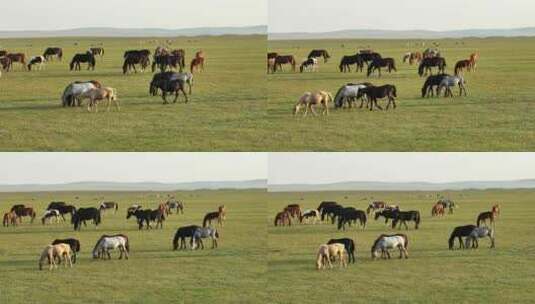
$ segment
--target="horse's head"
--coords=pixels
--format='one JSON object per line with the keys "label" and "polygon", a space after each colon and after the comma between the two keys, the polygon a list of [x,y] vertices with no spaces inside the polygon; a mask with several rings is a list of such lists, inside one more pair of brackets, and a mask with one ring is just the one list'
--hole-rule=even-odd
{"label": "horse's head", "polygon": [[371,257],[374,261],[378,256],[378,253],[377,255],[378,249],[377,251],[377,246],[378,245],[374,244],[371,249]]}
{"label": "horse's head", "polygon": [[374,219],[377,220],[383,213],[383,211],[378,211],[380,212],[376,212],[375,215]]}

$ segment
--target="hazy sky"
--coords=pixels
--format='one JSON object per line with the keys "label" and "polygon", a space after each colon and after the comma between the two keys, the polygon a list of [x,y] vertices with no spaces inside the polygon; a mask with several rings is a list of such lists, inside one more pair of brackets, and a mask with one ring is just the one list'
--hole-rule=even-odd
{"label": "hazy sky", "polygon": [[413,181],[434,182],[466,181],[483,180],[487,181],[535,178],[535,153],[299,153],[270,153],[269,160],[268,180],[269,184],[281,184],[304,183],[316,184],[346,181],[372,181],[395,182],[409,182]]}
{"label": "hazy sky", "polygon": [[439,1],[417,0],[376,0],[366,1],[344,0],[269,0],[269,32],[322,32],[346,29],[379,29],[402,30],[408,29],[441,30],[483,28],[505,28],[534,26],[535,1],[531,0],[455,0]]}
{"label": "hazy sky", "polygon": [[55,0],[38,1],[32,0],[17,0],[1,6],[0,30],[47,30],[86,27],[120,27],[143,28],[152,27],[173,29],[212,26],[238,26],[261,25],[267,24],[267,0],[193,0],[189,1],[175,0],[93,0],[89,1]]}
{"label": "hazy sky", "polygon": [[151,181],[169,183],[203,181],[231,181],[257,179],[267,179],[267,154],[261,153],[0,153],[0,184],[41,184],[86,181],[144,182]]}

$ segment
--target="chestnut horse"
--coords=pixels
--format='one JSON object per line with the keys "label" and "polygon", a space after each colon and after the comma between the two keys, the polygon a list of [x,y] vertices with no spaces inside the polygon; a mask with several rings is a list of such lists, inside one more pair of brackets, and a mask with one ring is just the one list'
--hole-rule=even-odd
{"label": "chestnut horse", "polygon": [[403,63],[405,63],[408,61],[410,65],[413,65],[413,63],[419,63],[422,59],[423,55],[419,52],[407,52],[403,57]]}
{"label": "chestnut horse", "polygon": [[440,203],[436,203],[432,208],[431,216],[444,216],[445,212],[444,211],[444,206]]}
{"label": "chestnut horse", "polygon": [[11,212],[14,212],[19,220],[19,223],[22,223],[22,217],[28,216],[31,218],[30,223],[34,223],[33,222],[36,216],[36,213],[32,207],[27,207],[23,205],[15,205],[11,208]]}
{"label": "chestnut horse", "polygon": [[25,54],[21,53],[10,53],[5,56],[11,60],[11,64],[17,62],[22,64],[25,69],[26,67],[26,58]]}
{"label": "chestnut horse", "polygon": [[195,70],[200,71],[204,71],[205,55],[204,51],[203,50],[199,50],[201,51],[196,52],[194,59],[191,62],[190,70],[192,74]]}
{"label": "chestnut horse", "polygon": [[15,212],[6,212],[3,217],[3,226],[5,227],[9,227],[10,223],[12,226],[16,226],[17,224],[17,214],[16,216]]}
{"label": "chestnut horse", "polygon": [[289,227],[290,225],[291,227],[291,217],[288,211],[285,210],[276,214],[274,222],[274,226],[280,226],[278,225],[285,226],[287,223]]}
{"label": "chestnut horse", "polygon": [[471,64],[470,67],[471,72],[476,70],[477,61],[478,61],[480,57],[479,52],[476,52],[471,54],[469,60]]}
{"label": "chestnut horse", "polygon": [[283,64],[290,64],[292,67],[292,71],[295,72],[296,70],[296,61],[294,56],[292,55],[285,55],[283,56],[277,56],[275,59],[275,71],[279,69],[282,71],[283,70],[282,67]]}

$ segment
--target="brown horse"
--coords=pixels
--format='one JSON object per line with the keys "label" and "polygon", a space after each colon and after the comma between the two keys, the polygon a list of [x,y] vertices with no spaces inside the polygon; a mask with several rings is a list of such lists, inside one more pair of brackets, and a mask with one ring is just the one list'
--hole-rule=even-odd
{"label": "brown horse", "polygon": [[2,69],[6,71],[10,71],[12,67],[12,60],[10,58],[3,56],[5,57],[0,57],[0,65]]}
{"label": "brown horse", "polygon": [[493,225],[494,225],[495,220],[496,216],[494,212],[492,211],[486,211],[488,212],[483,212],[478,215],[477,220],[477,227],[480,227],[481,222],[483,222],[487,227],[487,220],[489,220],[490,224]]}
{"label": "brown horse", "polygon": [[403,57],[403,63],[405,63],[408,61],[410,65],[413,65],[413,63],[419,63],[422,59],[423,57],[421,53],[419,52],[407,52]]}
{"label": "brown horse", "polygon": [[496,216],[500,215],[500,208],[499,204],[495,204],[495,206],[494,204],[491,210],[494,215],[494,217],[498,217]]}
{"label": "brown horse", "polygon": [[278,225],[285,226],[286,224],[289,226],[291,226],[291,217],[288,211],[283,211],[276,214],[274,222],[274,226],[280,226]]}
{"label": "brown horse", "polygon": [[301,218],[302,212],[299,204],[290,204],[286,207],[285,206],[284,211],[288,212],[291,217]]}
{"label": "brown horse", "polygon": [[444,206],[440,203],[438,203],[433,206],[431,214],[433,216],[444,216],[445,212],[444,210]]}
{"label": "brown horse", "polygon": [[28,216],[31,218],[30,223],[34,223],[33,222],[36,216],[36,213],[32,207],[27,207],[23,205],[14,205],[11,210],[11,212],[14,212],[19,220],[19,223],[22,223],[22,217],[24,217]]}
{"label": "brown horse", "polygon": [[192,74],[196,71],[204,71],[204,58],[200,57],[202,58],[196,58],[192,59],[190,66],[190,71]]}
{"label": "brown horse", "polygon": [[21,53],[10,53],[5,56],[11,60],[11,63],[13,63],[17,62],[22,64],[25,69],[26,67],[26,58],[25,54]]}
{"label": "brown horse", "polygon": [[221,226],[223,226],[223,221],[225,217],[226,211],[225,206],[223,205],[218,207],[218,211],[216,212],[210,212],[206,214],[203,220],[203,227],[205,227],[208,225],[206,224],[211,225],[211,221],[213,220],[217,220],[217,223]]}
{"label": "brown horse", "polygon": [[461,60],[456,63],[454,70],[455,75],[460,75],[460,72],[462,72],[464,68],[465,69],[469,71],[471,70],[472,62],[469,60]]}
{"label": "brown horse", "polygon": [[6,212],[3,217],[3,225],[4,227],[8,227],[11,223],[12,226],[16,226],[17,224],[17,215],[13,212]]}
{"label": "brown horse", "polygon": [[477,61],[478,61],[480,57],[479,52],[474,52],[476,53],[472,53],[469,58],[470,64],[470,69],[471,71],[475,71],[476,69]]}
{"label": "brown horse", "polygon": [[294,56],[292,55],[286,55],[282,56],[277,56],[275,59],[275,71],[280,69],[282,72],[282,65],[286,64],[290,64],[292,67],[292,71],[295,72],[296,70],[296,61]]}

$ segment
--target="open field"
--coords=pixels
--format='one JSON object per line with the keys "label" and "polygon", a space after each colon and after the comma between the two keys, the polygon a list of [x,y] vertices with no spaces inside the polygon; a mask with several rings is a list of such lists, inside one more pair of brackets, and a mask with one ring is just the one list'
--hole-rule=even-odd
{"label": "open field", "polygon": [[[430,218],[431,207],[437,199],[437,192],[338,192],[270,193],[269,214],[267,218],[269,250],[267,279],[270,283],[268,289],[274,303],[533,303],[532,286],[535,282],[532,272],[535,267],[535,237],[530,231],[535,219],[534,190],[506,190],[500,191],[469,191],[440,193],[455,201],[459,205],[454,214],[439,218]],[[334,200],[343,205],[364,209],[371,200],[382,200],[399,204],[404,210],[419,209],[422,215],[420,230],[411,229],[407,232],[409,239],[409,259],[397,260],[398,252],[393,250],[393,260],[371,261],[370,249],[376,237],[382,233],[392,233],[391,229],[384,226],[384,221],[369,220],[366,230],[353,228],[339,233],[332,224],[300,225],[288,227],[273,227],[273,216],[289,203],[299,203],[303,209],[316,208],[321,200]],[[473,223],[480,212],[490,210],[493,203],[500,203],[501,215],[496,224],[496,249],[489,249],[489,239],[481,239],[479,250],[448,250],[447,241],[452,230],[456,226]],[[345,236],[354,238],[357,249],[357,262],[344,269],[317,271],[315,267],[315,257],[318,247],[330,239]]]}
{"label": "open field", "polygon": [[[481,55],[476,73],[466,73],[468,97],[449,99],[441,98],[422,99],[420,90],[425,79],[417,76],[417,66],[402,63],[402,55],[408,51],[422,51],[426,47],[432,46],[431,41],[405,40],[328,40],[268,41],[268,50],[284,55],[294,54],[299,64],[312,49],[327,49],[332,57],[326,65],[321,58],[318,73],[291,73],[289,66],[284,67],[287,71],[268,76],[268,111],[270,136],[265,139],[265,145],[269,150],[287,151],[522,151],[535,149],[535,119],[533,104],[535,95],[532,90],[532,83],[535,79],[535,55],[532,51],[535,44],[535,38],[490,38],[486,39],[451,39],[437,40],[440,44],[440,49],[447,62],[447,72],[452,74],[455,63],[459,60],[468,58],[476,49]],[[360,109],[332,111],[330,117],[306,118],[292,118],[292,107],[300,96],[307,91],[327,90],[335,94],[340,87],[349,82],[357,83],[366,81],[379,85],[388,83],[396,85],[398,94],[398,109],[386,112],[371,112]],[[385,57],[394,57],[398,71],[392,74],[384,73],[381,79],[374,76],[368,79],[364,73],[339,73],[338,66],[342,56],[354,54],[357,50],[370,47]],[[424,47],[415,43],[426,42]]]}
{"label": "open field", "polygon": [[[257,134],[265,117],[266,102],[264,62],[266,42],[264,35],[252,36],[237,36],[173,38],[171,48],[182,48],[186,50],[186,62],[187,66],[198,49],[206,52],[206,71],[195,75],[193,93],[189,103],[185,105],[183,95],[176,104],[162,105],[162,98],[149,96],[148,89],[153,74],[148,72],[122,76],[123,54],[125,50],[146,48],[152,51],[159,45],[164,45],[166,38],[88,38],[0,39],[0,49],[6,49],[11,52],[23,52],[29,57],[42,54],[47,46],[61,47],[65,50],[63,62],[47,63],[43,71],[24,72],[19,64],[14,64],[15,72],[4,72],[0,80],[0,150],[6,151],[244,151],[260,150],[265,149]],[[85,108],[61,108],[60,98],[65,87],[74,80],[100,80],[103,84],[117,89],[122,108],[120,113],[114,112],[107,113],[101,108],[98,114],[88,114]],[[85,71],[85,63],[81,72],[69,72],[68,64],[75,53],[85,52],[90,46],[101,46],[105,49],[104,61],[97,58],[96,71]]]}
{"label": "open field", "polygon": [[[125,220],[126,208],[134,202],[141,202],[144,207],[155,207],[167,194],[133,192],[27,193],[0,193],[1,210],[5,211],[15,202],[25,202],[37,208],[36,222],[30,225],[25,217],[23,225],[13,228],[0,227],[0,303],[233,303],[266,303],[265,292],[266,253],[265,204],[265,190],[248,190],[240,191],[222,190],[171,193],[186,203],[184,215],[173,214],[165,221],[163,230],[139,231],[134,219]],[[105,214],[101,225],[97,230],[90,224],[79,232],[74,232],[71,225],[64,223],[43,226],[38,218],[51,200],[65,200],[79,207],[98,206],[98,201],[102,198],[119,202],[119,211],[115,214],[111,211]],[[221,229],[219,249],[210,249],[211,243],[203,250],[172,251],[172,239],[177,227],[192,224],[200,224],[205,213],[216,210],[221,203],[228,208],[226,224]],[[81,251],[77,262],[72,269],[38,271],[38,258],[44,247],[56,238],[75,237],[81,241]],[[92,260],[91,251],[97,239],[104,233],[126,233],[130,239],[131,255],[129,260],[117,260],[118,254],[114,253],[111,261]]]}

